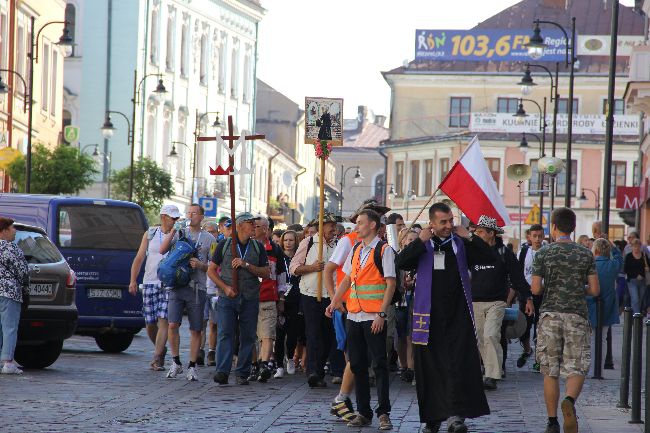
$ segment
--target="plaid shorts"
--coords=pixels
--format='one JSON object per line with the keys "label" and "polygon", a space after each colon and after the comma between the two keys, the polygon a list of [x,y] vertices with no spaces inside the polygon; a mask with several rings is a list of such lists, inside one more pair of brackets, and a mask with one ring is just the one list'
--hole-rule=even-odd
{"label": "plaid shorts", "polygon": [[143,314],[146,324],[156,324],[159,318],[166,319],[168,318],[168,313],[169,291],[162,289],[160,284],[143,284],[142,292],[143,298]]}
{"label": "plaid shorts", "polygon": [[576,314],[564,313],[552,313],[546,312],[541,314],[538,324],[538,337],[536,351],[537,359],[540,364],[540,369],[543,374],[552,377],[561,377],[565,378],[576,375],[587,376],[590,367],[591,357],[590,345],[591,339],[591,330],[589,322],[584,318]]}

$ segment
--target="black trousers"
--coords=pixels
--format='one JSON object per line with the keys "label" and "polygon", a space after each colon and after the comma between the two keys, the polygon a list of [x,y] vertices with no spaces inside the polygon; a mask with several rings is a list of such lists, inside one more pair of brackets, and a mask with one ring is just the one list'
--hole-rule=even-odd
{"label": "black trousers", "polygon": [[304,316],[307,352],[307,362],[306,371],[307,375],[316,374],[323,378],[325,378],[324,367],[329,356],[334,333],[332,319],[325,316],[325,309],[330,305],[330,300],[325,298],[319,303],[316,297],[306,296],[301,296],[301,305]]}
{"label": "black trousers", "polygon": [[[525,315],[527,322],[527,327],[525,332],[520,338],[520,342],[525,343],[523,342],[530,341],[531,328],[533,331],[533,342],[537,341],[537,325],[539,318],[540,310],[543,297],[542,295],[533,295],[534,315],[532,316]],[[520,310],[525,313],[526,300],[524,300],[519,303]]]}
{"label": "black trousers", "polygon": [[[376,410],[377,417],[390,413],[391,409],[389,393],[389,373],[386,349],[387,331],[387,323],[384,324],[384,328],[379,334],[373,334],[371,330],[372,321],[357,322],[346,320],[347,344],[350,366],[355,378],[355,389],[358,412],[368,419],[372,419],[372,410],[370,404],[369,368],[372,364],[375,375],[378,400],[379,404]],[[368,351],[372,356],[372,361],[368,355]]]}

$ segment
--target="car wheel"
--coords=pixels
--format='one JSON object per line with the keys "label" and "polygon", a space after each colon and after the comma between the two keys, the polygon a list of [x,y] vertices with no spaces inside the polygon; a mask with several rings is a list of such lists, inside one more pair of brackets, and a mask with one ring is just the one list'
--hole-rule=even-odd
{"label": "car wheel", "polygon": [[95,340],[100,349],[106,352],[111,353],[117,353],[125,351],[131,345],[134,335],[130,333],[123,333],[119,334],[104,334],[95,336]]}
{"label": "car wheel", "polygon": [[62,340],[55,340],[53,341],[48,341],[38,345],[21,346],[17,346],[14,357],[18,363],[26,368],[33,369],[41,369],[51,366],[58,358],[62,350],[63,342]]}

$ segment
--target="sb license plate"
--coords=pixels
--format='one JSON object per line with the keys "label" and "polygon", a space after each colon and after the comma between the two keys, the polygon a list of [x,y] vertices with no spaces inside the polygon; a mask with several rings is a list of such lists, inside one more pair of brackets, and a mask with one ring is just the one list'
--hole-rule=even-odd
{"label": "sb license plate", "polygon": [[53,284],[49,283],[30,283],[29,290],[30,296],[49,296],[53,295]]}
{"label": "sb license plate", "polygon": [[93,288],[89,288],[87,291],[87,298],[117,299],[122,299],[122,289],[115,289]]}

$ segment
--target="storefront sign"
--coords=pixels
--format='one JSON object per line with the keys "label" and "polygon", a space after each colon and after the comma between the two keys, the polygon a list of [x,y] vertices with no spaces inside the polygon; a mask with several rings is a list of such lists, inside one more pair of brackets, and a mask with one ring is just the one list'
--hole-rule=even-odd
{"label": "storefront sign", "polygon": [[[610,52],[610,35],[582,35],[578,37],[577,48],[577,52],[578,56],[609,56]],[[617,57],[630,57],[633,47],[644,45],[644,38],[641,34],[637,36],[619,35],[617,37]]]}
{"label": "storefront sign", "polygon": [[[540,119],[538,115],[531,115],[523,119],[514,117],[512,113],[476,112],[471,114],[470,131],[475,132],[518,133],[540,133]],[[573,134],[588,135],[605,135],[606,125],[606,115],[573,114]],[[635,115],[614,115],[614,134],[625,136],[639,136],[639,117]],[[557,120],[557,134],[567,134],[568,114],[559,114]],[[551,132],[553,116],[548,114],[546,119],[547,127],[547,133]]]}
{"label": "storefront sign", "polygon": [[616,191],[616,207],[619,209],[637,209],[640,207],[641,189],[639,186],[633,187],[617,186]]}
{"label": "storefront sign", "polygon": [[[523,29],[483,29],[461,30],[431,30],[417,29],[415,36],[415,59],[421,61],[425,60],[460,61],[530,61],[525,45],[529,40],[532,33],[531,27]],[[566,41],[561,30],[545,28],[542,34],[545,42],[548,46],[544,52],[544,56],[538,61],[565,61]]]}

